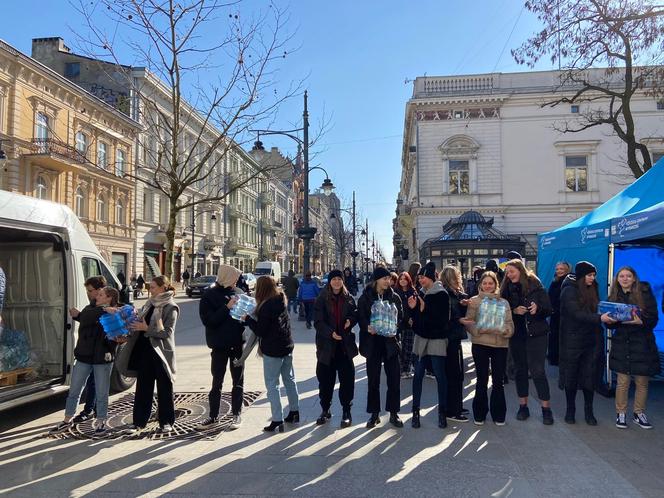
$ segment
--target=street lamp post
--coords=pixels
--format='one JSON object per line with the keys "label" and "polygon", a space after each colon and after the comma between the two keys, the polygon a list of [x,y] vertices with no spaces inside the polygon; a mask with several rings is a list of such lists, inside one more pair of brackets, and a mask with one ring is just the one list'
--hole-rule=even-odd
{"label": "street lamp post", "polygon": [[[353,277],[357,280],[357,264],[356,259],[359,254],[356,249],[356,234],[357,230],[356,225],[356,212],[355,191],[353,191],[352,200],[352,207],[350,211],[346,209],[340,208],[336,209],[342,212],[350,213],[352,217],[352,251],[350,254],[352,258],[352,263]],[[340,218],[340,227],[341,235],[343,235],[343,229]],[[331,219],[336,217],[334,213],[331,213]]]}
{"label": "street lamp post", "polygon": [[[303,150],[303,159],[304,175],[303,188],[304,192],[303,207],[303,227],[297,230],[298,236],[302,239],[304,244],[303,257],[303,269],[304,275],[310,271],[310,263],[311,241],[314,237],[317,229],[309,225],[309,173],[314,170],[318,169],[324,172],[326,176],[321,187],[325,195],[330,195],[335,188],[327,173],[321,166],[309,167],[309,126],[308,103],[308,94],[305,90],[304,95],[303,127],[297,129],[281,131],[269,130],[249,130],[257,133],[265,135],[281,135],[286,136],[292,139],[302,146]],[[303,131],[303,139],[300,139],[295,133]]]}

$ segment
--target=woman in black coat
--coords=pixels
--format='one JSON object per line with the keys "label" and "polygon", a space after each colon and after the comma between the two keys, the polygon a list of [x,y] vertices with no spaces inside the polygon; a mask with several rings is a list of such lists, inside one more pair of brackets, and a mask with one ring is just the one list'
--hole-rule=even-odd
{"label": "woman in black coat", "polygon": [[552,312],[549,323],[550,327],[548,350],[547,356],[550,365],[555,366],[559,365],[559,338],[560,316],[560,302],[562,286],[564,280],[571,270],[570,264],[566,262],[558,262],[555,267],[555,271],[554,278],[548,289],[549,298],[552,308]]}
{"label": "woman in black coat", "polygon": [[658,321],[657,303],[650,286],[647,282],[641,281],[633,268],[625,266],[618,271],[610,288],[609,301],[638,306],[639,312],[632,320],[615,324],[611,339],[610,368],[618,373],[615,399],[617,415],[616,424],[617,428],[627,428],[626,417],[629,387],[633,376],[635,383],[635,394],[633,416],[633,422],[645,429],[652,428],[645,413],[648,390],[649,377],[658,374],[660,370],[659,355],[653,331]]}
{"label": "woman in black coat", "polygon": [[399,297],[391,288],[391,279],[390,272],[382,267],[377,267],[373,273],[372,283],[365,288],[358,302],[358,321],[360,329],[359,353],[366,358],[367,379],[368,383],[367,410],[371,415],[367,423],[367,428],[374,428],[380,421],[380,388],[381,366],[384,366],[387,380],[386,409],[390,414],[390,422],[396,427],[403,427],[403,423],[398,415],[400,407],[400,371],[399,358],[400,346],[397,336],[389,337],[378,335],[371,325],[371,309],[374,302],[380,299],[393,303],[397,307],[398,313],[397,323],[401,325],[403,318],[402,304]]}
{"label": "woman in black coat", "polygon": [[551,306],[546,291],[535,274],[526,269],[521,259],[513,259],[506,264],[505,275],[501,287],[501,297],[510,302],[515,330],[514,334],[510,339],[510,352],[514,361],[516,386],[520,404],[516,419],[523,421],[530,416],[528,405],[529,382],[528,377],[529,371],[541,403],[544,425],[552,425],[554,421],[550,404],[550,392],[545,370],[545,363],[548,340],[549,326],[546,320],[551,313]]}
{"label": "woman in black coat", "polygon": [[314,307],[314,325],[316,332],[316,349],[317,359],[316,374],[319,384],[319,396],[322,412],[315,424],[322,425],[331,417],[330,409],[335,382],[338,375],[340,385],[339,390],[339,398],[342,408],[341,428],[349,427],[352,423],[351,408],[354,395],[355,370],[353,359],[358,353],[353,327],[357,322],[357,311],[355,301],[344,284],[343,275],[339,269],[329,272],[327,285],[317,298]]}
{"label": "woman in black coat", "polygon": [[413,367],[415,360],[413,352],[414,334],[414,329],[416,325],[419,308],[412,309],[406,305],[411,296],[417,297],[418,293],[408,272],[401,272],[398,279],[398,283],[395,290],[401,299],[404,315],[402,326],[399,330],[399,336],[401,343],[400,363],[401,371],[401,378],[409,379],[413,377]]}
{"label": "woman in black coat", "polygon": [[582,261],[575,265],[575,274],[568,274],[563,283],[560,298],[560,381],[566,392],[567,405],[565,422],[569,424],[575,423],[575,402],[578,388],[583,391],[584,398],[585,420],[588,425],[598,425],[593,413],[593,397],[596,386],[597,372],[601,363],[602,345],[602,333],[601,322],[608,323],[612,322],[608,315],[597,315],[599,296],[596,280],[596,269],[590,262]]}

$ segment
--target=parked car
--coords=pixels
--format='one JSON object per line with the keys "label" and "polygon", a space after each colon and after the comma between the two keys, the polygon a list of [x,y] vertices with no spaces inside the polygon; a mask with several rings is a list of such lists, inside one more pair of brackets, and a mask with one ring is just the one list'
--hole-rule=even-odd
{"label": "parked car", "polygon": [[212,275],[206,275],[194,278],[193,278],[187,286],[185,291],[188,297],[193,297],[196,293],[196,295],[201,296],[210,286],[216,282],[216,276]]}
{"label": "parked car", "polygon": [[257,278],[253,273],[243,273],[242,275],[248,287],[250,292],[253,292],[255,289]]}

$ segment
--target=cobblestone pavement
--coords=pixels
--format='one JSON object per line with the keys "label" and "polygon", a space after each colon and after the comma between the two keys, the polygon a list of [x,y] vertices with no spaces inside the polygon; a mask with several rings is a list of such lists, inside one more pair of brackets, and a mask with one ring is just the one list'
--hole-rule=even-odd
{"label": "cobblestone pavement", "polygon": [[[294,320],[296,374],[301,398],[302,422],[288,427],[284,433],[266,434],[261,429],[269,420],[269,405],[264,394],[243,412],[243,424],[238,430],[225,432],[216,440],[187,441],[119,440],[56,440],[42,437],[49,427],[61,419],[65,401],[62,396],[0,414],[0,494],[11,496],[89,496],[94,497],[165,496],[385,496],[500,496],[522,497],[581,496],[592,497],[661,496],[664,485],[664,387],[660,384],[651,384],[649,414],[656,428],[646,432],[633,424],[622,432],[614,427],[613,400],[595,397],[599,427],[588,427],[579,416],[576,426],[563,423],[564,394],[554,387],[556,369],[551,369],[555,425],[544,427],[537,406],[531,402],[531,417],[526,423],[514,420],[517,404],[513,382],[506,386],[508,397],[507,426],[452,424],[444,431],[436,428],[434,380],[425,379],[421,430],[410,429],[411,386],[409,380],[402,380],[402,416],[407,426],[398,430],[389,425],[385,413],[378,429],[365,430],[366,376],[364,361],[358,357],[352,428],[339,429],[340,406],[335,398],[332,421],[321,427],[314,425],[319,411],[315,373],[314,332]],[[178,376],[175,390],[179,392],[206,392],[210,384],[209,357],[198,315],[198,300],[181,299],[182,316],[177,329]],[[261,360],[252,354],[245,372],[245,390],[264,391]],[[465,407],[470,408],[475,381],[469,343],[463,345],[466,357]]]}

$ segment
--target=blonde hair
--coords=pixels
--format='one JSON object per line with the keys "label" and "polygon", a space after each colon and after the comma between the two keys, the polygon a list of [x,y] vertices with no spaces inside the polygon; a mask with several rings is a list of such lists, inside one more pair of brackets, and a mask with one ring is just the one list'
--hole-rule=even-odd
{"label": "blonde hair", "polygon": [[485,271],[480,277],[478,281],[478,288],[480,292],[484,292],[481,287],[482,283],[485,279],[491,279],[495,283],[495,287],[494,294],[499,294],[500,290],[500,284],[497,276],[495,272],[491,271]]}
{"label": "blonde hair", "polygon": [[464,293],[464,290],[462,280],[462,276],[459,268],[451,265],[449,265],[444,267],[440,274],[439,279],[444,286],[450,288],[455,291]]}
{"label": "blonde hair", "polygon": [[611,285],[609,293],[609,301],[617,302],[618,294],[620,287],[618,280],[618,275],[623,271],[629,271],[634,276],[634,281],[631,286],[628,298],[631,304],[637,305],[640,309],[644,309],[644,304],[641,283],[634,268],[629,266],[622,266],[616,273]]}
{"label": "blonde hair", "polygon": [[[524,293],[527,293],[533,286],[530,284],[535,282],[540,285],[541,285],[538,277],[531,271],[526,268],[521,259],[512,259],[506,263],[506,266],[511,266],[515,268],[519,271],[520,275],[519,283],[521,284],[521,288]],[[507,276],[507,272],[506,272],[500,287],[500,292],[502,296],[506,290],[509,283],[509,279]]]}

